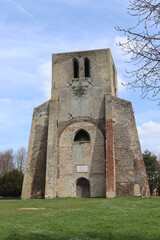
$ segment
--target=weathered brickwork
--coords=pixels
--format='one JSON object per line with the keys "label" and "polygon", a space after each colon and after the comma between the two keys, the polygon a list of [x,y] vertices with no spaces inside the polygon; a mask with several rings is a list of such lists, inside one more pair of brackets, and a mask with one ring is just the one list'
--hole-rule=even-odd
{"label": "weathered brickwork", "polygon": [[[105,167],[104,144],[104,138],[102,132],[98,129],[96,125],[86,122],[78,122],[72,124],[65,129],[62,133],[59,140],[59,161],[58,166],[59,164],[58,183],[58,196],[63,197],[76,197],[76,182],[78,178],[84,177],[90,181],[90,197],[105,197]],[[74,137],[76,133],[79,129],[85,130],[89,133],[91,141],[89,142],[74,142]],[[88,172],[84,173],[78,173],[76,167],[79,165],[88,165]]]}
{"label": "weathered brickwork", "polygon": [[135,122],[133,110],[130,102],[118,98],[117,77],[115,66],[109,49],[96,50],[57,54],[52,54],[52,83],[51,98],[49,101],[34,109],[28,151],[22,194],[22,198],[40,198],[69,197],[105,197],[112,198],[115,196],[149,196],[149,189]]}
{"label": "weathered brickwork", "polygon": [[134,196],[134,185],[137,184],[140,186],[140,195],[144,195],[149,196],[149,191],[147,179],[142,155],[140,145],[137,131],[134,116],[132,106],[130,102],[117,98],[113,96],[107,96],[106,99],[106,110],[109,116],[111,115],[114,120],[114,134],[115,164],[115,168],[116,176],[115,174],[116,191],[116,195],[121,196]]}
{"label": "weathered brickwork", "polygon": [[107,119],[106,122],[106,197],[109,198],[113,198],[115,195],[115,164],[114,147],[114,137],[113,120],[111,119]]}

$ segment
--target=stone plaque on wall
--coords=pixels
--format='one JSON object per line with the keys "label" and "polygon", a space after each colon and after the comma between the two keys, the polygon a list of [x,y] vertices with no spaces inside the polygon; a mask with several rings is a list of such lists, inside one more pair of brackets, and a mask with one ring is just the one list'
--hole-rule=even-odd
{"label": "stone plaque on wall", "polygon": [[88,165],[77,165],[77,172],[88,172]]}

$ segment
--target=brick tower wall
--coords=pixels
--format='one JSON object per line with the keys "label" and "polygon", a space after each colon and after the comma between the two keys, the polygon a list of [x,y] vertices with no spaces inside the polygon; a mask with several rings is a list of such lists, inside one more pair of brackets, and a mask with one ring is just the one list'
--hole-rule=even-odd
{"label": "brick tower wall", "polygon": [[[136,125],[133,111],[131,102],[125,101],[125,100],[110,96],[106,96],[106,119],[112,119],[112,129],[114,137],[114,146],[112,146],[114,149],[114,155],[113,152],[109,153],[114,156],[108,156],[111,158],[115,157],[115,171],[113,172],[115,179],[115,196],[136,196],[141,195],[146,196],[150,196],[149,187],[142,155]],[[112,181],[107,184],[113,184],[114,180],[113,176],[109,179]],[[111,139],[107,139],[108,142]]]}

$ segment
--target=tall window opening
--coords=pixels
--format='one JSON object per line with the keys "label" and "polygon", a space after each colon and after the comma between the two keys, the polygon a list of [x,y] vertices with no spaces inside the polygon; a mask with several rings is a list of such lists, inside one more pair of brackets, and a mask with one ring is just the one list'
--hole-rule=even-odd
{"label": "tall window opening", "polygon": [[77,59],[74,59],[73,63],[74,73],[74,78],[79,78],[79,64]]}
{"label": "tall window opening", "polygon": [[79,130],[75,136],[74,141],[75,142],[90,142],[90,137],[87,131],[83,130]]}
{"label": "tall window opening", "polygon": [[90,77],[90,62],[88,58],[85,58],[84,64],[85,66],[85,77]]}

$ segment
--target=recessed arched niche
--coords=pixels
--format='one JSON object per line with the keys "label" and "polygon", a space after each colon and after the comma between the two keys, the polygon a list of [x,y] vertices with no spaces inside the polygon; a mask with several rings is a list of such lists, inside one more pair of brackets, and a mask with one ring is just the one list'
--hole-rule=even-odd
{"label": "recessed arched niche", "polygon": [[88,132],[86,130],[80,129],[76,134],[74,138],[74,142],[90,142],[90,136]]}

